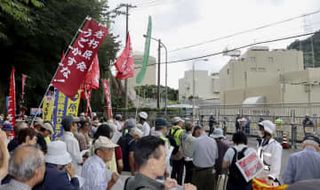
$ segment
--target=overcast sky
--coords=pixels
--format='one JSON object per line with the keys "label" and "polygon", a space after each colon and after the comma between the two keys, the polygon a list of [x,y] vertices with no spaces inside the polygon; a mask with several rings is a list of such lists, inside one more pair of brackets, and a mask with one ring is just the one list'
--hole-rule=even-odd
{"label": "overcast sky", "polygon": [[[147,28],[148,16],[152,17],[153,26],[152,31],[152,36],[156,38],[161,38],[162,42],[167,46],[169,55],[167,61],[171,61],[188,58],[219,52],[226,48],[235,48],[244,45],[262,41],[285,37],[314,31],[320,29],[320,13],[263,29],[250,32],[210,43],[206,43],[202,45],[177,51],[177,49],[196,44],[261,26],[320,10],[320,0],[109,0],[109,5],[111,10],[121,3],[130,3],[138,7],[130,10],[129,29],[132,41],[133,51],[143,52],[145,40],[142,35],[146,33]],[[183,77],[185,71],[192,68],[192,61],[168,64],[168,86],[178,89],[178,80]],[[196,69],[204,69],[210,72],[218,72],[228,61],[229,57],[217,56],[210,57],[208,63],[200,60],[196,62]],[[125,16],[118,16],[112,25],[111,30],[115,35],[119,35],[123,46],[125,38]],[[290,40],[267,44],[271,49],[280,48],[286,48],[294,39]],[[150,55],[157,57],[157,43],[153,41],[151,45]],[[161,84],[164,84],[164,64],[161,68]],[[164,60],[164,53],[161,58]],[[244,53],[245,49],[240,51]]]}

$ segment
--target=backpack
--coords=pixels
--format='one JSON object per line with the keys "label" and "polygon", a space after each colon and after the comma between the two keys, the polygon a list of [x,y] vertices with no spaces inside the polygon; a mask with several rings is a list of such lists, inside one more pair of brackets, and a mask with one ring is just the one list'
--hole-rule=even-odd
{"label": "backpack", "polygon": [[229,176],[228,183],[230,183],[240,185],[246,185],[251,182],[246,182],[246,181],[236,164],[237,161],[241,159],[245,156],[244,153],[247,149],[247,147],[243,148],[240,152],[236,152],[238,151],[233,147],[231,148],[234,150],[235,154],[229,168]]}
{"label": "backpack", "polygon": [[[178,145],[175,139],[175,134],[181,129],[179,128],[174,128],[176,129],[170,129],[169,134],[167,136],[169,142],[172,147],[174,147],[172,154],[173,155],[175,155],[179,150],[180,145]],[[173,132],[171,131],[173,130]]]}

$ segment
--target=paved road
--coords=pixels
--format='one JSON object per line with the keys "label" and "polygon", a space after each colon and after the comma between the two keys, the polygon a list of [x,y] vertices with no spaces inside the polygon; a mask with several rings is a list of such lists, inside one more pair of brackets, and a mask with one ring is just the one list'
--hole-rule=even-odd
{"label": "paved road", "polygon": [[[297,150],[288,149],[284,149],[283,152],[282,158],[281,173],[281,177],[282,175],[287,164],[287,163],[289,156],[291,153],[299,151],[299,144]],[[120,181],[113,187],[113,190],[123,190],[123,188],[125,180],[129,175],[129,173],[123,173],[125,174],[121,175]],[[248,146],[255,148],[256,148],[257,143],[256,138],[252,137],[249,137],[248,140]],[[228,139],[231,140],[231,136],[227,136]]]}

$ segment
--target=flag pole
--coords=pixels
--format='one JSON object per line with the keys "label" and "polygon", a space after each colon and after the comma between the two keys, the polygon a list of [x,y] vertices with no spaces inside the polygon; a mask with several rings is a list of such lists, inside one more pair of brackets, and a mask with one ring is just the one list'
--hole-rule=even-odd
{"label": "flag pole", "polygon": [[58,67],[55,72],[55,73],[52,78],[47,88],[41,101],[39,105],[36,113],[32,120],[31,125],[32,127],[33,125],[36,117],[39,113],[39,110],[41,107],[44,101],[45,97],[48,92],[52,82],[56,75],[58,71],[60,65],[63,61],[65,57],[65,55],[69,52],[69,48],[73,43],[78,36],[79,34],[80,29],[81,29],[86,21],[91,19],[91,17],[87,16],[83,21],[78,29],[76,33],[72,39],[70,43],[67,47],[66,54],[64,54],[60,62],[59,63]]}
{"label": "flag pole", "polygon": [[[140,100],[139,95],[138,96],[138,103],[136,108],[135,119],[136,121],[137,119],[138,109],[140,104]],[[139,93],[138,94],[140,94],[141,92],[141,88],[139,88]]]}

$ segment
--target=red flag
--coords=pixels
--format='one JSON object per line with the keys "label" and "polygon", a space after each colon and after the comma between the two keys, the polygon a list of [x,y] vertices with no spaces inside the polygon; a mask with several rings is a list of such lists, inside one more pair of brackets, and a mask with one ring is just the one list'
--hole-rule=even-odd
{"label": "red flag", "polygon": [[126,45],[122,53],[115,63],[115,66],[118,72],[116,76],[116,78],[123,80],[134,76],[134,61],[132,53],[131,42],[130,36],[128,32],[128,35]]}
{"label": "red flag", "polygon": [[7,118],[9,122],[12,126],[15,126],[16,118],[15,120],[16,114],[16,100],[15,83],[15,68],[13,67],[11,72],[10,81],[9,98],[9,102],[8,113]]}
{"label": "red flag", "polygon": [[97,53],[93,60],[93,62],[87,73],[86,78],[84,83],[87,87],[87,89],[98,89],[99,87],[100,74],[99,61]]}
{"label": "red flag", "polygon": [[24,92],[25,82],[27,78],[27,75],[23,74],[22,75],[22,80],[21,78],[22,82],[22,89],[21,96],[22,102],[24,99],[24,95],[25,93]]}
{"label": "red flag", "polygon": [[92,89],[98,89],[99,87],[100,72],[98,56],[96,53],[96,57],[95,55],[93,62],[90,67],[86,76],[86,78],[84,82],[81,86],[81,99],[87,99],[85,93],[89,93]]}
{"label": "red flag", "polygon": [[113,117],[112,110],[111,100],[110,93],[110,89],[108,80],[104,79],[102,80],[103,90],[104,88],[105,101],[106,107],[105,105],[107,116],[107,118],[110,119]]}
{"label": "red flag", "polygon": [[80,88],[81,85],[85,79],[88,70],[92,64],[94,58],[97,53],[100,46],[107,35],[108,31],[106,27],[101,25],[91,18],[87,18],[83,26],[79,31],[79,34],[71,46],[69,46],[68,50],[65,56],[62,60],[60,64],[56,74],[53,79],[52,85],[58,89],[68,97],[74,97]]}

